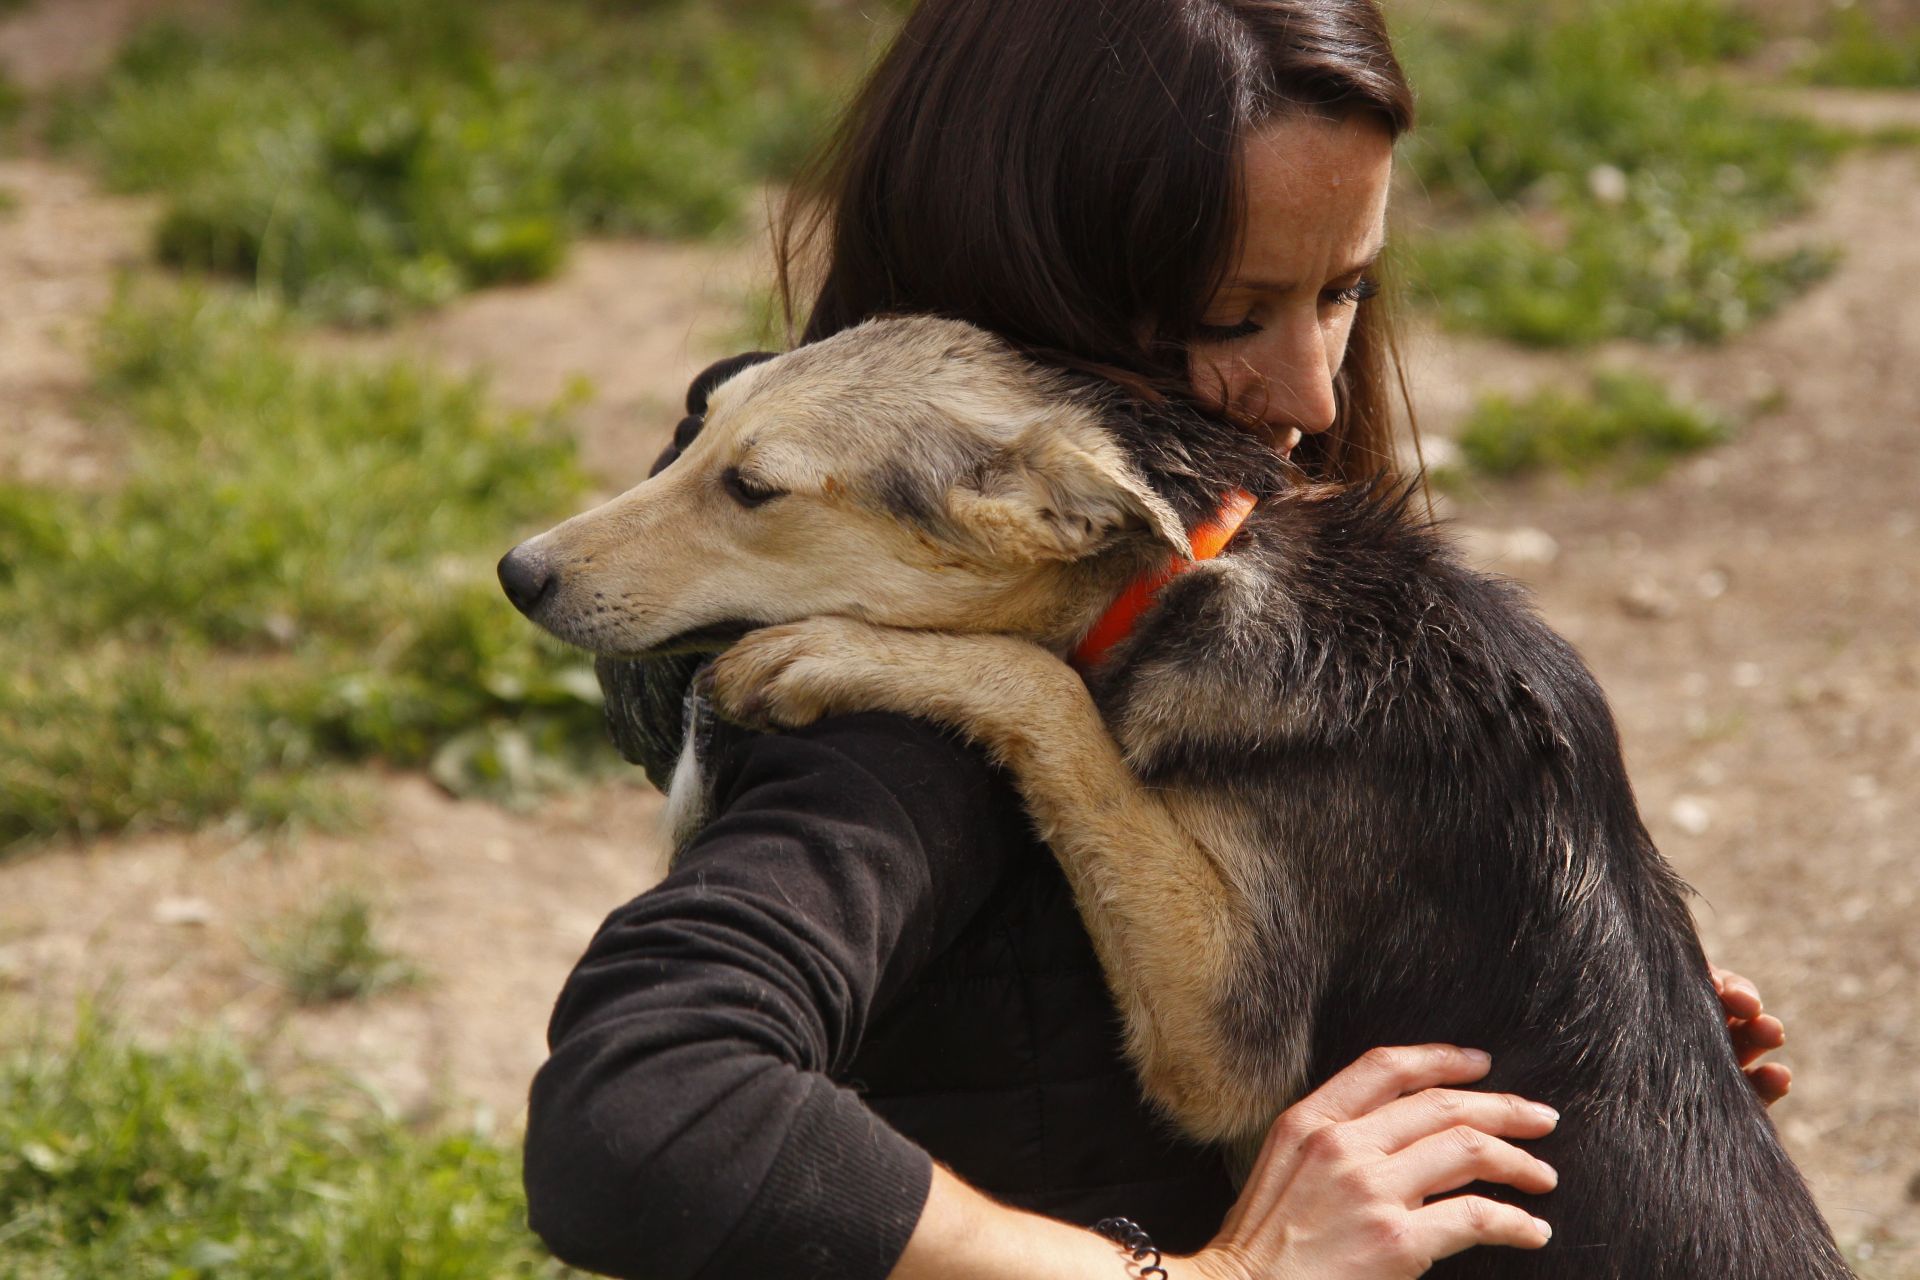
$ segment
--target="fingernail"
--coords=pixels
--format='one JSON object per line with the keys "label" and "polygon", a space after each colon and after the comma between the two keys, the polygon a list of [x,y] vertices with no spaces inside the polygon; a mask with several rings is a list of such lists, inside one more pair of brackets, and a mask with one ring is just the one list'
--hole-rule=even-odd
{"label": "fingernail", "polygon": [[1540,1229],[1545,1238],[1551,1239],[1553,1233],[1551,1225],[1542,1219],[1536,1217],[1532,1219]]}
{"label": "fingernail", "polygon": [[1469,1048],[1462,1050],[1466,1057],[1477,1064],[1490,1065],[1492,1061],[1490,1053],[1480,1049]]}
{"label": "fingernail", "polygon": [[1534,1102],[1529,1104],[1538,1115],[1552,1123],[1557,1124],[1561,1115],[1553,1108],[1541,1103]]}

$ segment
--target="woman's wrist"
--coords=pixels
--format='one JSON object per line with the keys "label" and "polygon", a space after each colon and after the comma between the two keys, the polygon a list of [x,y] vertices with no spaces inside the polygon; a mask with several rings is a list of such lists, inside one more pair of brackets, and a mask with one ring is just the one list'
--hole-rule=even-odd
{"label": "woman's wrist", "polygon": [[[1124,1248],[1090,1230],[997,1203],[944,1168],[936,1165],[926,1204],[914,1232],[888,1280],[1131,1280],[1141,1273]],[[1197,1257],[1165,1259],[1168,1280],[1247,1280],[1240,1273],[1213,1268]]]}

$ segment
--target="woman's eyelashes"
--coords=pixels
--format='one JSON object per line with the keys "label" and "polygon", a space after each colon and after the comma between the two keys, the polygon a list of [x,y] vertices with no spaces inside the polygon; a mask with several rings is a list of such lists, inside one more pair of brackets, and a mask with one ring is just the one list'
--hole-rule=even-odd
{"label": "woman's eyelashes", "polygon": [[[1252,314],[1237,323],[1230,325],[1217,325],[1201,322],[1193,325],[1193,336],[1195,340],[1206,343],[1226,343],[1249,337],[1262,331],[1264,327]],[[1380,291],[1380,285],[1373,277],[1363,276],[1352,284],[1324,292],[1320,298],[1324,306],[1352,306],[1376,296]]]}
{"label": "woman's eyelashes", "polygon": [[1250,316],[1237,324],[1225,326],[1196,322],[1193,327],[1193,337],[1200,342],[1217,343],[1229,342],[1248,337],[1260,332],[1263,327]]}
{"label": "woman's eyelashes", "polygon": [[1329,300],[1338,305],[1354,305],[1377,296],[1380,291],[1380,284],[1374,277],[1364,276],[1352,284],[1331,294]]}

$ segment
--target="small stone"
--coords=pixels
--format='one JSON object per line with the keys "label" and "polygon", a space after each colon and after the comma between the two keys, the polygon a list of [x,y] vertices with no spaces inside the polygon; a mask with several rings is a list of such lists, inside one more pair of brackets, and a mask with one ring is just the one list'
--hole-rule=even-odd
{"label": "small stone", "polygon": [[1446,437],[1434,435],[1422,437],[1420,449],[1426,465],[1431,472],[1459,466],[1464,455],[1455,441]]}
{"label": "small stone", "polygon": [[1848,781],[1846,790],[1849,797],[1858,800],[1870,800],[1879,794],[1879,788],[1877,782],[1871,775],[1862,774],[1852,776]]}
{"label": "small stone", "polygon": [[1593,166],[1587,176],[1587,186],[1594,199],[1602,204],[1616,206],[1625,202],[1629,194],[1629,181],[1627,175],[1618,167],[1608,164]]}
{"label": "small stone", "polygon": [[1558,559],[1560,548],[1558,541],[1544,530],[1526,526],[1504,530],[1462,525],[1457,528],[1458,535],[1469,560],[1474,564],[1498,571],[1528,566],[1548,566]]}
{"label": "small stone", "polygon": [[152,919],[157,923],[171,926],[204,927],[212,923],[218,914],[212,904],[203,898],[193,897],[166,897],[156,902],[152,910]]}
{"label": "small stone", "polygon": [[1619,598],[1620,607],[1630,617],[1646,620],[1661,620],[1673,617],[1678,609],[1678,603],[1671,593],[1650,578],[1639,578],[1630,583]]}
{"label": "small stone", "polygon": [[1676,827],[1686,835],[1696,837],[1705,833],[1712,824],[1712,813],[1709,803],[1701,797],[1683,794],[1675,799],[1669,811],[1669,817]]}
{"label": "small stone", "polygon": [[1730,579],[1726,573],[1717,569],[1712,569],[1701,574],[1696,580],[1695,587],[1696,591],[1703,599],[1714,600],[1725,595],[1730,585]]}
{"label": "small stone", "polygon": [[1731,670],[1731,680],[1735,687],[1743,689],[1757,688],[1764,683],[1764,672],[1759,664],[1748,661],[1736,663]]}
{"label": "small stone", "polygon": [[1560,549],[1557,540],[1544,530],[1524,526],[1508,531],[1505,538],[1506,553],[1509,559],[1521,563],[1546,565],[1551,564],[1557,559]]}

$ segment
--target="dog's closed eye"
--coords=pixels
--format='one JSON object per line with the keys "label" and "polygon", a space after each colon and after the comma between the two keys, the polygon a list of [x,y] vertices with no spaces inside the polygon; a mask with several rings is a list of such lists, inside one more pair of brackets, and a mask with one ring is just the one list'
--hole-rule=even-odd
{"label": "dog's closed eye", "polygon": [[789,491],[766,483],[754,477],[743,474],[738,467],[729,467],[722,473],[722,485],[730,497],[745,509],[753,509],[786,495]]}

